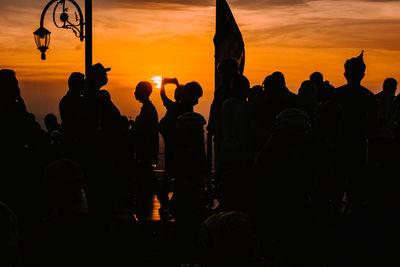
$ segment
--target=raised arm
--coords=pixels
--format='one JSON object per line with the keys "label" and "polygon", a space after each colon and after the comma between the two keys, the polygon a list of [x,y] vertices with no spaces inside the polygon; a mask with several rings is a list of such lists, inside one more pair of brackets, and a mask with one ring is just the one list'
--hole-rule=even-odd
{"label": "raised arm", "polygon": [[175,84],[178,88],[179,84],[176,78],[173,79],[163,78],[161,85],[160,91],[160,95],[163,102],[163,105],[168,109],[169,106],[175,102],[168,98],[168,97],[166,94],[165,89],[165,85],[169,83]]}

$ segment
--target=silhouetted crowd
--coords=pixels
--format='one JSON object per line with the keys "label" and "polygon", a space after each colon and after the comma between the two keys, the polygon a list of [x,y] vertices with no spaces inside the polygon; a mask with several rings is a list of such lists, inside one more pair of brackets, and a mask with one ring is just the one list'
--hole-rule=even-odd
{"label": "silhouetted crowd", "polygon": [[[177,79],[163,79],[159,95],[167,112],[160,120],[156,109],[149,98],[152,92],[152,84],[143,80],[135,87],[134,96],[142,105],[139,115],[133,121],[122,115],[113,102],[110,93],[103,88],[108,82],[107,73],[110,69],[97,62],[89,71],[88,76],[74,71],[68,79],[68,91],[59,103],[60,124],[54,114],[46,114],[44,130],[25,106],[14,70],[0,69],[1,148],[0,217],[1,266],[96,266],[101,264],[116,266],[274,266],[278,267],[295,266],[398,266],[400,223],[398,170],[400,139],[400,96],[396,96],[397,81],[390,77],[383,82],[383,90],[375,95],[361,84],[366,68],[362,54],[345,62],[344,67],[347,84],[336,88],[317,71],[301,84],[297,94],[288,91],[283,73],[275,72],[266,76],[262,84],[251,87],[248,79],[239,72],[238,62],[231,58],[224,59],[217,67],[221,82],[216,88],[208,122],[194,108],[204,93],[197,81],[181,85]],[[155,171],[160,155],[159,134],[163,138],[165,150],[164,172]],[[153,195],[158,198],[160,221],[151,221]],[[165,90],[167,84],[176,85],[173,100],[168,97]]]}

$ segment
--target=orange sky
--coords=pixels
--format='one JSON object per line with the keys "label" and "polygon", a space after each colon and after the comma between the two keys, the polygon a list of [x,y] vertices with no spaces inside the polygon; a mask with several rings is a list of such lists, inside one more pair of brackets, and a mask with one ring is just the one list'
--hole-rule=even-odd
{"label": "orange sky", "polygon": [[[246,48],[246,59],[245,74],[253,85],[260,84],[266,75],[278,70],[284,72],[289,89],[296,92],[301,83],[314,71],[320,71],[335,87],[344,84],[343,65],[346,59],[357,55],[364,49],[367,68],[363,85],[377,92],[386,76],[400,79],[400,1],[368,0],[363,1],[331,0],[326,1],[288,0],[229,0],[230,5],[243,36]],[[123,114],[135,118],[141,106],[133,99],[133,89],[139,81],[148,80],[155,75],[178,78],[182,84],[196,79],[204,88],[204,96],[196,110],[208,118],[208,110],[212,98],[214,79],[213,37],[215,26],[215,1],[199,0],[154,0],[150,1],[132,0],[93,0],[94,34],[94,62],[100,62],[107,67],[112,67],[106,88],[111,92],[112,98]],[[40,61],[40,53],[35,46],[32,32],[38,28],[41,11],[49,0],[0,0],[0,68],[11,68],[16,71],[24,99],[29,109],[41,120],[46,113],[52,112],[58,114],[58,102],[67,90],[66,80],[72,71],[84,71],[84,44],[69,31],[55,28],[48,13],[45,26],[53,33],[46,61]],[[156,88],[151,96],[161,118],[165,112]],[[83,7],[83,0],[76,0]]]}

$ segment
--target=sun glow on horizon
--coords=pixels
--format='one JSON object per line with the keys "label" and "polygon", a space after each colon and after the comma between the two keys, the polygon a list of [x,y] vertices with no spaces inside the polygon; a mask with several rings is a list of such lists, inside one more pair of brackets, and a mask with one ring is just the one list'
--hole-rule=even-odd
{"label": "sun glow on horizon", "polygon": [[155,88],[161,89],[159,88],[161,88],[162,78],[163,80],[162,76],[154,76],[150,79],[152,80],[154,84],[156,84]]}

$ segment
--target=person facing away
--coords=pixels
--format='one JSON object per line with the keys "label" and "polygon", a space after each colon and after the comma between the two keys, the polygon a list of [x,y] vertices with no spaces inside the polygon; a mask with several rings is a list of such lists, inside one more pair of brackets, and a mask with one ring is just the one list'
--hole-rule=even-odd
{"label": "person facing away", "polygon": [[253,157],[252,130],[252,125],[251,123],[254,117],[254,105],[246,101],[250,88],[250,84],[248,80],[245,76],[238,76],[235,81],[231,91],[231,97],[225,100],[222,105],[221,112],[221,139],[222,161],[226,163],[232,163],[235,165],[249,164]]}
{"label": "person facing away", "polygon": [[347,84],[340,87],[335,90],[334,99],[336,102],[342,106],[344,114],[344,132],[345,138],[360,140],[367,138],[372,134],[376,127],[377,107],[375,97],[371,91],[361,85],[361,82],[365,75],[366,66],[363,60],[363,51],[358,57],[347,60],[344,66],[345,67],[345,71],[344,75],[347,81]]}
{"label": "person facing away", "polygon": [[332,98],[333,94],[333,92],[332,88],[325,83],[323,79],[323,75],[319,72],[313,72],[310,76],[309,78],[316,88],[316,93],[317,101],[320,102],[327,101]]}
{"label": "person facing away", "polygon": [[207,130],[214,135],[218,135],[219,131],[219,122],[220,118],[219,117],[221,108],[224,101],[228,98],[230,94],[230,90],[232,83],[234,79],[239,73],[239,66],[238,61],[233,58],[226,58],[219,63],[217,67],[218,74],[222,76],[222,84],[218,85],[215,91],[213,101],[211,105],[210,112],[209,121],[207,126]]}
{"label": "person facing away", "polygon": [[63,137],[61,131],[61,125],[58,123],[57,118],[54,114],[50,113],[45,116],[44,120],[47,132],[45,132],[46,142],[48,146],[48,154],[49,160],[53,160],[56,158],[61,157],[64,153],[64,142]]}
{"label": "person facing away", "polygon": [[285,77],[281,72],[275,72],[266,77],[263,83],[264,87],[265,95],[265,107],[264,112],[263,119],[267,130],[272,131],[276,115],[283,110],[287,108],[299,108],[299,103],[298,96],[290,91],[286,86]]}
{"label": "person facing away", "polygon": [[[179,84],[176,78],[173,79],[163,78],[160,90],[160,95],[164,106],[166,107],[167,111],[163,118],[160,121],[159,125],[160,129],[160,133],[164,140],[166,144],[165,151],[165,158],[167,166],[170,157],[170,153],[169,148],[167,144],[169,140],[168,139],[170,134],[176,126],[176,118],[184,112],[181,108],[181,101],[182,99],[184,86]],[[175,84],[176,86],[174,96],[175,102],[168,98],[165,91],[165,84]]]}
{"label": "person facing away", "polygon": [[244,210],[244,200],[247,199],[244,188],[248,186],[247,182],[244,178],[249,176],[251,166],[254,159],[255,147],[257,140],[255,132],[255,106],[251,103],[247,102],[247,97],[249,92],[250,86],[248,79],[244,76],[238,76],[232,85],[231,97],[224,101],[221,110],[221,131],[220,135],[221,149],[220,169],[221,173],[220,185],[221,191],[219,200],[223,208],[229,210]]}
{"label": "person facing away", "polygon": [[204,132],[203,127],[206,123],[203,116],[193,111],[193,107],[198,104],[198,99],[202,96],[203,92],[202,87],[196,82],[190,82],[185,85],[183,91],[181,104],[186,112],[180,114],[177,118],[177,135],[176,152],[175,157],[177,161],[177,173],[181,176],[190,176],[190,173],[197,175],[202,172],[205,172],[205,162],[204,139]]}
{"label": "person facing away", "polygon": [[69,89],[66,94],[61,100],[59,104],[59,110],[61,118],[61,126],[64,137],[65,135],[66,142],[70,145],[76,142],[81,139],[86,131],[88,120],[87,100],[84,94],[85,82],[85,78],[84,74],[77,72],[73,72],[70,76],[68,80],[68,85]]}
{"label": "person facing away", "polygon": [[1,170],[8,175],[3,175],[0,179],[0,194],[2,199],[15,213],[19,221],[21,232],[25,232],[32,229],[33,223],[37,218],[34,207],[38,196],[37,190],[40,185],[40,176],[42,169],[42,152],[44,145],[42,131],[33,114],[28,112],[23,99],[21,96],[18,80],[14,71],[9,69],[0,69],[0,83],[1,87],[0,100],[0,117],[2,128],[0,135],[0,142],[2,158],[0,165]]}
{"label": "person facing away", "polygon": [[357,57],[351,58],[344,63],[345,71],[344,75],[347,81],[347,84],[336,89],[333,98],[336,103],[340,104],[343,110],[343,139],[341,142],[343,156],[345,160],[347,172],[346,173],[346,178],[348,185],[347,191],[349,195],[350,201],[354,204],[353,211],[363,203],[365,199],[370,198],[368,184],[370,172],[365,171],[369,161],[368,144],[368,139],[375,134],[377,122],[377,107],[374,94],[360,84],[365,75],[366,66],[363,60],[363,52]]}
{"label": "person facing away", "polygon": [[57,118],[54,114],[50,113],[46,115],[44,119],[47,132],[50,134],[55,131],[60,131],[60,129],[61,125],[58,122]]}
{"label": "person facing away", "polygon": [[300,103],[301,101],[301,106],[303,110],[305,110],[312,119],[314,118],[317,105],[317,97],[316,95],[317,91],[315,86],[314,83],[309,80],[305,80],[307,81],[303,81],[300,87],[298,93]]}
{"label": "person facing away", "polygon": [[394,127],[395,103],[395,94],[397,87],[397,81],[393,78],[386,78],[383,84],[383,90],[376,95],[377,104],[378,110],[377,109],[378,119],[378,136],[382,138],[390,139],[394,139]]}

